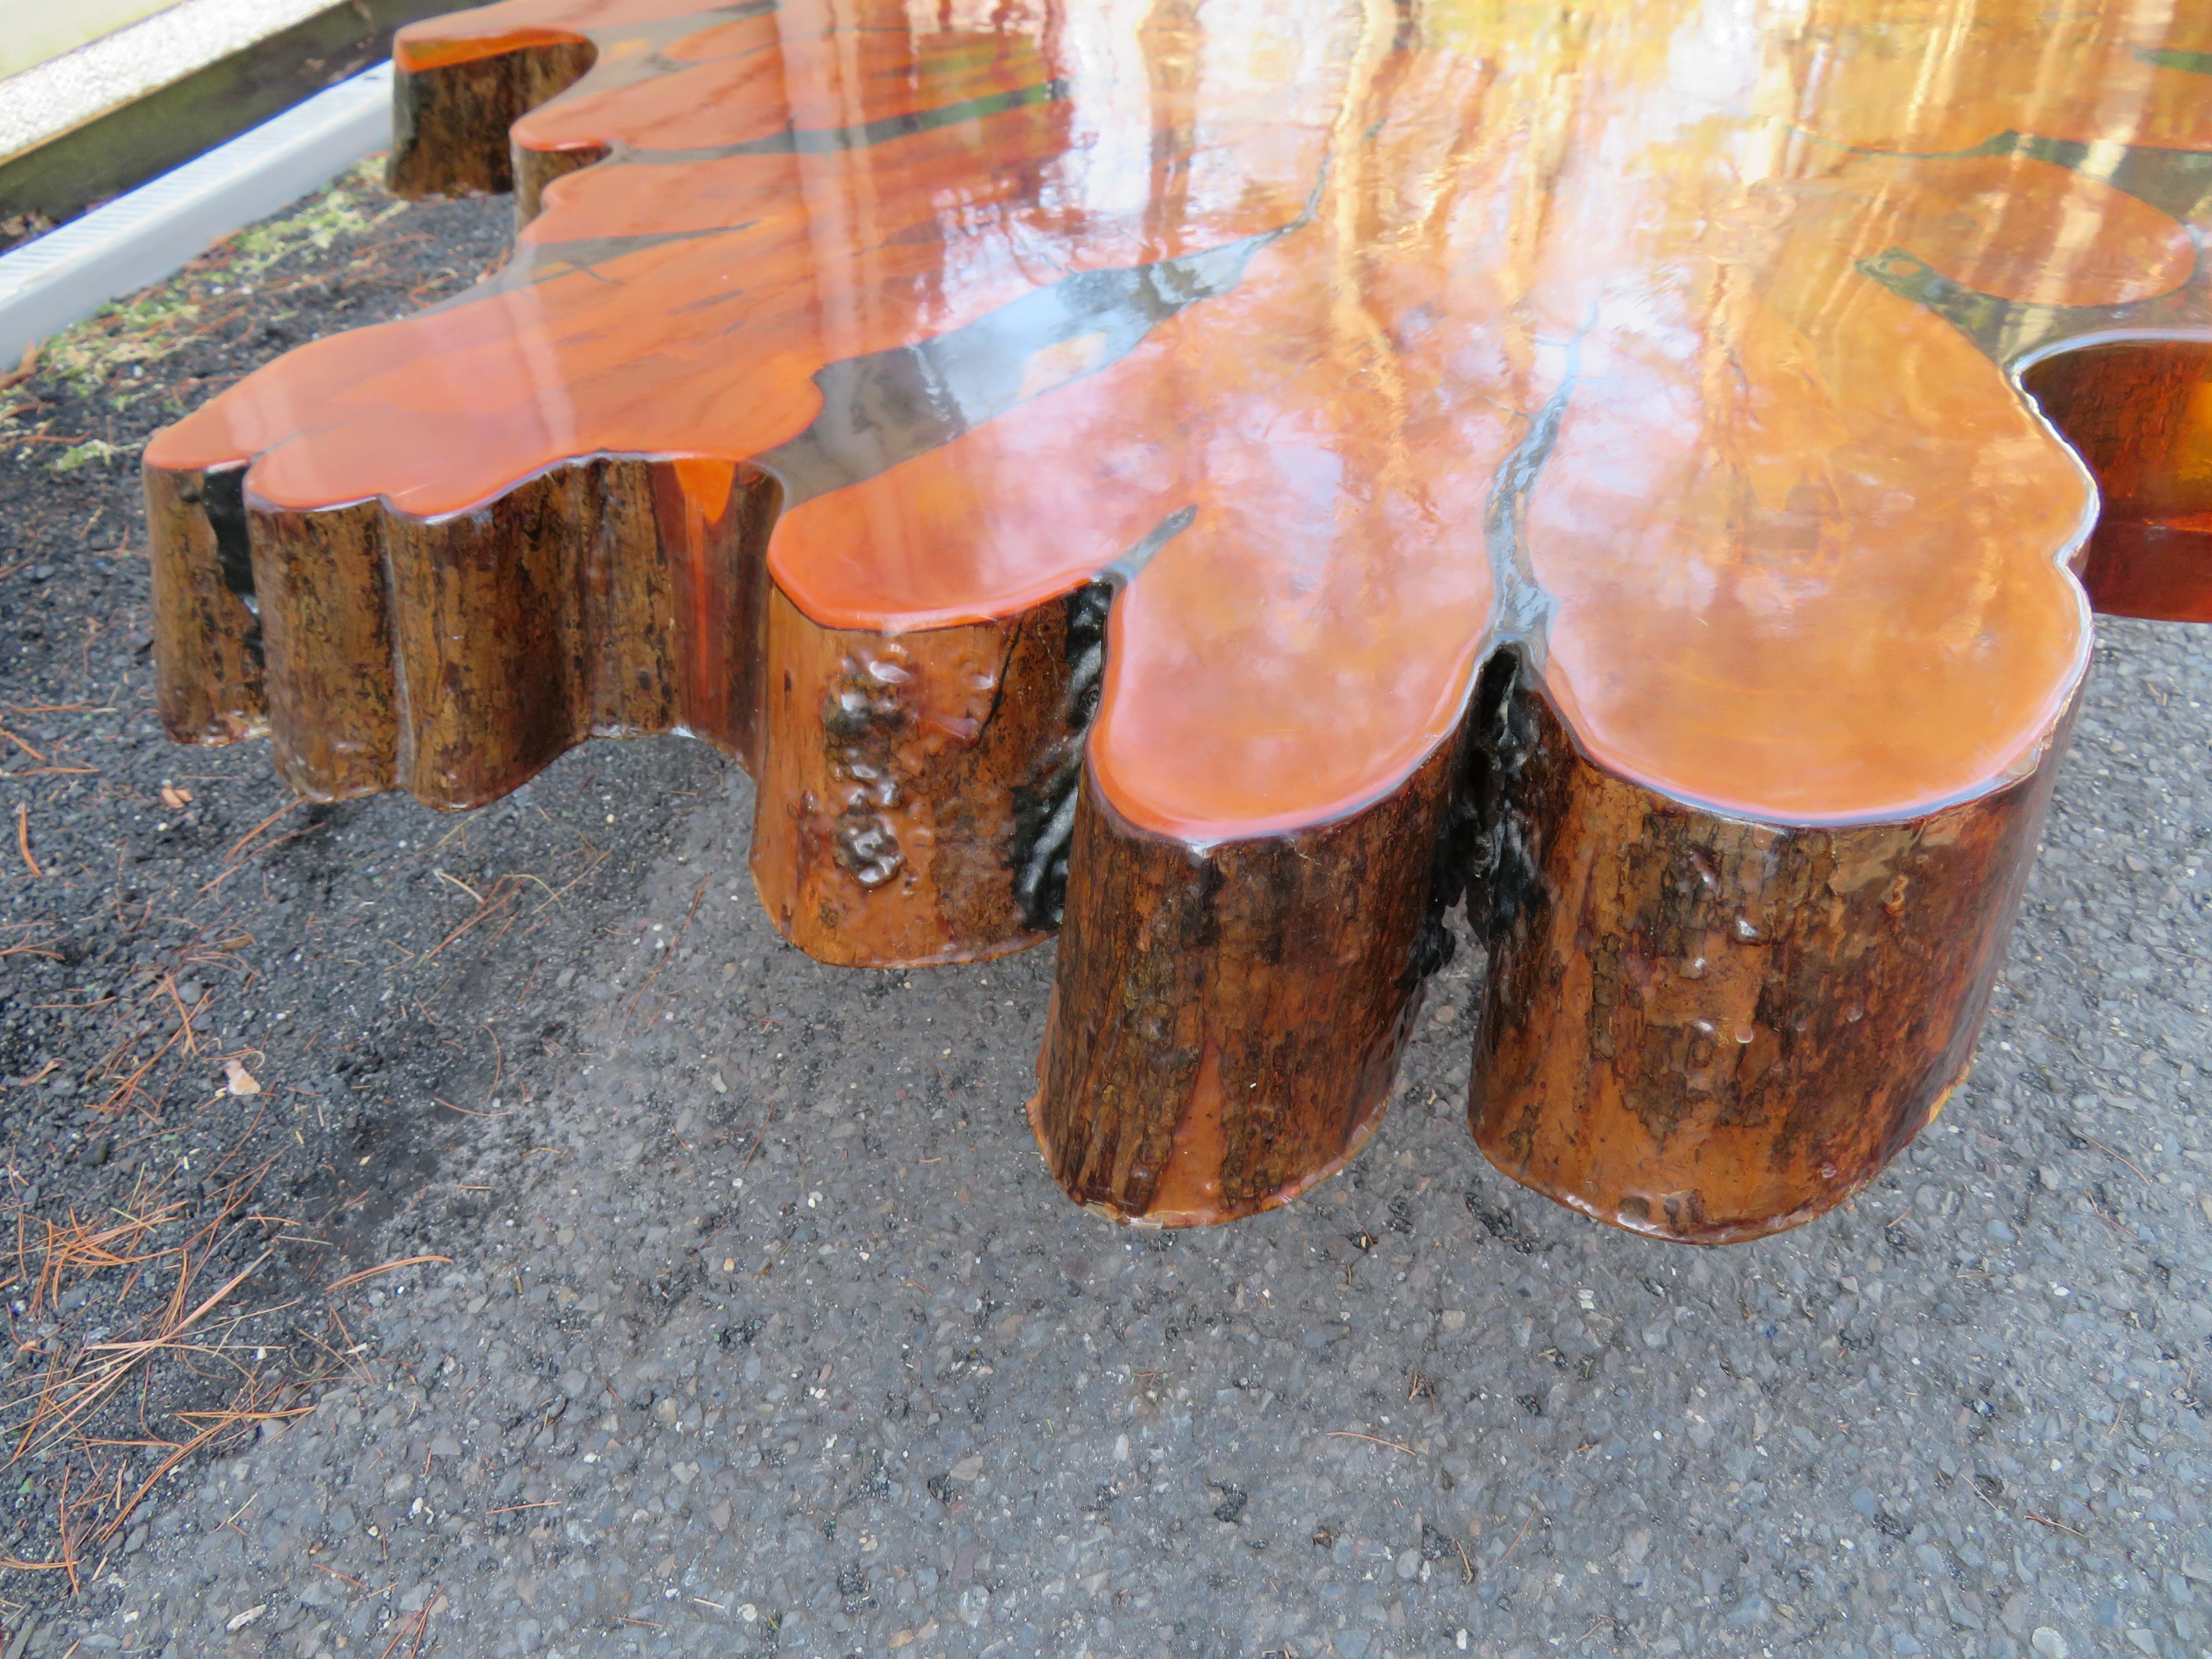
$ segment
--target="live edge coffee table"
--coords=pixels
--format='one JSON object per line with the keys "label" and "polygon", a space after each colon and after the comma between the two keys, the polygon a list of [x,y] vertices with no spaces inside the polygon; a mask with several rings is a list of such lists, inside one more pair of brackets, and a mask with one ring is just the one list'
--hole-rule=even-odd
{"label": "live edge coffee table", "polygon": [[317,799],[400,788],[441,808],[490,801],[589,735],[690,731],[741,759],[758,782],[752,869],[775,925],[821,961],[872,966],[981,959],[1061,936],[1033,1122],[1053,1174],[1073,1197],[1116,1219],[1173,1226],[1236,1218],[1286,1201],[1344,1164],[1373,1129],[1457,902],[1490,953],[1468,1099],[1477,1144],[1513,1178],[1601,1219],[1670,1240],[1738,1241],[1799,1224],[1854,1193],[1925,1125],[1966,1073],[2089,658],[2090,611],[2212,620],[2212,7],[2005,0],[1650,1],[1585,7],[1341,0],[513,0],[401,34],[392,185],[406,196],[513,190],[521,232],[502,272],[422,315],[307,344],[224,392],[149,447],[162,715],[185,742],[271,733],[282,775]]}

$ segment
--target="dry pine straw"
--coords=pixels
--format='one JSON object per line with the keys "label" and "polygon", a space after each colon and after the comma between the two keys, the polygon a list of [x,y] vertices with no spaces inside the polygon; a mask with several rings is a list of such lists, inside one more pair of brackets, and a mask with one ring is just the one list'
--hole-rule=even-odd
{"label": "dry pine straw", "polygon": [[[193,1458],[251,1437],[264,1422],[289,1420],[313,1409],[308,1397],[344,1369],[356,1346],[336,1308],[325,1308],[331,1340],[304,1330],[277,1344],[239,1332],[293,1305],[246,1309],[244,1292],[284,1241],[313,1242],[301,1219],[266,1212],[254,1202],[274,1158],[236,1173],[209,1195],[211,1213],[193,1226],[191,1200],[170,1194],[169,1178],[138,1174],[130,1194],[104,1214],[55,1220],[15,1206],[14,1273],[1,1284],[18,1353],[46,1350],[44,1373],[0,1401],[0,1437],[10,1470],[23,1463],[52,1499],[50,1553],[37,1559],[0,1553],[0,1571],[64,1574],[73,1595],[97,1576],[97,1565],[159,1483]],[[240,1056],[211,1054],[196,1029],[215,999],[204,989],[187,1005],[179,977],[232,969],[251,935],[213,939],[204,927],[131,997],[108,997],[82,1010],[106,1013],[121,1032],[95,1070],[95,1117],[112,1125],[111,1136],[143,1127],[135,1146],[167,1129],[155,1072],[238,1065]],[[136,1015],[166,1005],[175,1026],[149,1055],[140,1054]],[[449,1260],[427,1256],[381,1264],[325,1286],[326,1296],[397,1268]],[[259,1114],[204,1179],[211,1183],[231,1166],[261,1127]],[[223,862],[228,872],[280,813],[255,826]],[[9,950],[51,956],[33,924]],[[66,1319],[77,1328],[70,1340],[27,1330]],[[220,1273],[214,1264],[246,1255],[263,1239],[275,1239],[240,1267]],[[27,1604],[0,1595],[0,1620],[11,1621]],[[173,1275],[165,1294],[148,1302],[156,1278]],[[133,1462],[151,1458],[152,1468],[139,1475]],[[90,1291],[65,1309],[70,1291]]]}
{"label": "dry pine straw", "polygon": [[[300,1414],[304,1390],[328,1370],[320,1360],[302,1370],[288,1352],[274,1377],[239,1355],[267,1346],[239,1340],[240,1325],[276,1310],[242,1311],[236,1297],[270,1257],[270,1249],[217,1283],[211,1266],[289,1219],[261,1214],[252,1202],[269,1163],[234,1175],[214,1195],[212,1214],[193,1228],[191,1201],[143,1171],[107,1212],[57,1219],[15,1206],[14,1273],[1,1285],[17,1355],[46,1350],[44,1374],[0,1401],[0,1431],[8,1443],[8,1463],[26,1492],[43,1485],[52,1503],[51,1549],[44,1557],[0,1556],[0,1570],[66,1575],[71,1591],[82,1590],[86,1553],[107,1547],[160,1480],[192,1455],[253,1431],[261,1422]],[[166,1081],[221,1063],[203,1047],[198,1029],[216,995],[204,989],[187,1005],[179,976],[252,978],[237,964],[252,938],[205,925],[185,928],[184,941],[127,994],[62,1005],[71,1015],[101,1020],[112,1035],[88,1079],[109,1148],[135,1129],[134,1147],[163,1134]],[[15,925],[1,951],[62,961],[58,928],[33,922]],[[173,1026],[146,1054],[140,1033],[151,1015]],[[135,918],[118,912],[126,933],[139,933],[154,917],[151,901]],[[251,1129],[206,1177],[219,1177],[252,1137]],[[174,1275],[165,1297],[148,1297],[156,1276]],[[36,1085],[61,1063],[51,1060],[17,1087]],[[133,1460],[151,1456],[156,1466],[133,1480]],[[70,1336],[38,1334],[58,1323],[75,1327]],[[179,1425],[167,1434],[156,1427],[166,1417]],[[0,1618],[21,1605],[0,1599]]]}
{"label": "dry pine straw", "polygon": [[[337,1351],[322,1346],[321,1363],[304,1373],[288,1362],[275,1378],[246,1354],[266,1355],[268,1345],[240,1337],[240,1327],[283,1310],[240,1310],[238,1295],[273,1255],[272,1245],[218,1281],[211,1266],[281,1218],[262,1214],[252,1202],[269,1164],[238,1173],[217,1194],[213,1216],[186,1231],[187,1204],[142,1181],[112,1218],[52,1222],[17,1212],[15,1273],[0,1294],[15,1293],[18,1324],[52,1314],[71,1288],[98,1288],[118,1311],[157,1274],[174,1273],[167,1292],[112,1339],[92,1332],[70,1343],[51,1340],[44,1375],[0,1405],[0,1429],[9,1439],[9,1466],[32,1459],[60,1465],[53,1486],[55,1549],[46,1559],[0,1557],[0,1569],[65,1574],[73,1592],[82,1589],[85,1556],[106,1549],[159,1482],[197,1454],[253,1433],[264,1421],[289,1419],[313,1409],[302,1396],[338,1369]],[[153,1407],[157,1370],[228,1383],[222,1405]],[[133,1480],[132,1459],[159,1455],[151,1470]],[[173,1418],[185,1431],[173,1439],[151,1425]],[[167,1395],[183,1375],[166,1378]]]}
{"label": "dry pine straw", "polygon": [[[240,1328],[284,1312],[291,1304],[246,1310],[243,1294],[283,1242],[306,1240],[307,1223],[264,1210],[254,1202],[275,1159],[238,1172],[210,1195],[212,1214],[192,1226],[191,1200],[169,1195],[168,1182],[138,1175],[129,1194],[106,1214],[55,1220],[15,1208],[14,1273],[1,1283],[19,1353],[46,1349],[48,1363],[35,1382],[0,1401],[0,1440],[8,1445],[8,1464],[44,1468],[52,1507],[51,1553],[39,1559],[0,1554],[0,1571],[64,1574],[72,1595],[92,1581],[120,1533],[162,1480],[195,1457],[251,1437],[264,1422],[289,1420],[312,1411],[311,1396],[342,1371],[360,1370],[350,1356],[359,1350],[336,1306],[325,1308],[331,1339],[298,1329],[292,1343],[240,1336]],[[185,952],[180,968],[157,975],[145,994],[168,1000],[177,1027],[150,1058],[139,1059],[128,1036],[112,1050],[100,1072],[113,1085],[94,1109],[119,1126],[138,1119],[160,1130],[161,1100],[147,1091],[148,1074],[172,1052],[210,1064],[193,1029],[213,995],[185,1004],[176,975],[186,963],[203,972],[250,938]],[[450,1262],[446,1255],[406,1256],[343,1276],[321,1289],[329,1297],[398,1269]],[[26,1328],[67,1316],[82,1332],[71,1340],[26,1334]],[[260,1128],[258,1114],[208,1178],[222,1176]],[[273,1239],[242,1266],[223,1273],[213,1264],[245,1255],[264,1239]],[[25,1604],[0,1595],[0,1620],[12,1620]],[[166,1294],[145,1306],[156,1278],[173,1274]],[[91,1324],[95,1305],[123,1334]],[[63,1301],[73,1290],[93,1292],[66,1311]],[[155,1426],[167,1419],[179,1426],[167,1435]],[[155,1459],[142,1476],[133,1461]]]}
{"label": "dry pine straw", "polygon": [[[296,1283],[298,1261],[329,1243],[299,1217],[267,1213],[304,1203],[256,1198],[275,1146],[285,1150],[270,1191],[289,1186],[324,1125],[322,1096],[305,1139],[289,1131],[283,1107],[206,1093],[228,1067],[270,1074],[258,1049],[220,1050],[221,1013],[250,999],[270,853],[320,826],[300,822],[297,801],[256,803],[237,842],[196,851],[190,837],[130,873],[96,836],[144,817],[228,819],[214,780],[154,795],[143,748],[89,748],[97,716],[143,712],[143,664],[112,684],[92,655],[143,633],[143,592],[110,580],[81,587],[95,611],[38,610],[48,642],[25,659],[40,685],[0,707],[0,779],[13,785],[0,820],[8,884],[22,888],[27,920],[0,923],[0,960],[38,975],[37,1016],[2,1097],[16,1130],[0,1176],[0,1294],[14,1346],[0,1394],[0,1452],[13,1485],[0,1538],[0,1647],[15,1633],[24,1602],[85,1587],[162,1480],[191,1460],[301,1412],[322,1381],[366,1364],[332,1296],[416,1262],[388,1263],[330,1285]],[[134,440],[282,348],[276,329],[306,334],[450,293],[505,253],[493,219],[438,220],[368,234],[400,210],[369,181],[373,168],[349,175],[294,212],[223,244],[173,278],[76,326],[0,372],[0,453],[23,486],[18,554],[0,554],[0,580],[44,560],[64,567],[42,596],[76,591],[64,553],[130,556],[115,522]],[[475,913],[416,943],[416,960],[497,946],[512,928],[529,932],[568,888],[519,872],[471,890]],[[209,1158],[179,1156],[225,1125]],[[248,1127],[236,1113],[247,1105],[270,1112]],[[571,887],[607,856],[591,854]]]}

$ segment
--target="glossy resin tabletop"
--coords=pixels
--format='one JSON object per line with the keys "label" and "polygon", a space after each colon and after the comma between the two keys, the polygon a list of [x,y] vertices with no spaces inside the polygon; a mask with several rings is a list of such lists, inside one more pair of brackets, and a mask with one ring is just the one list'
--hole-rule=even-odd
{"label": "glossy resin tabletop", "polygon": [[897,632],[997,617],[1140,565],[1114,615],[1092,775],[1129,823],[1204,843],[1335,820],[1395,790],[1462,717],[1476,666],[1504,640],[1520,644],[1584,752],[1609,771],[1685,802],[1784,824],[1899,820],[1985,793],[2033,764],[2085,666],[2088,611],[2069,566],[2094,515],[2089,477],[2012,380],[2032,354],[2077,337],[2203,331],[2199,246],[2212,177],[2212,17],[2154,3],[1675,3],[1590,8],[1241,0],[1072,5],[517,0],[407,30],[398,55],[414,71],[581,37],[597,52],[590,73],[514,127],[518,150],[606,158],[550,184],[504,271],[430,313],[315,343],[258,373],[155,440],[149,465],[209,468],[249,459],[254,504],[306,511],[379,497],[406,516],[466,514],[563,460],[602,454],[697,458],[686,488],[726,495],[736,465],[764,469],[784,489],[769,568],[782,593],[820,625]]}

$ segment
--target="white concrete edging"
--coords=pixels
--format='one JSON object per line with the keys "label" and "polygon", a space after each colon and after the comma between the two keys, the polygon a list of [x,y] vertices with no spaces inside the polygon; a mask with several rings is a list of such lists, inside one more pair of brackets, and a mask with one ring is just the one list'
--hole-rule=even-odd
{"label": "white concrete edging", "polygon": [[27,349],[118,297],[165,277],[225,237],[302,198],[390,142],[392,71],[388,62],[332,87],[234,140],[0,258],[0,370],[13,366]]}

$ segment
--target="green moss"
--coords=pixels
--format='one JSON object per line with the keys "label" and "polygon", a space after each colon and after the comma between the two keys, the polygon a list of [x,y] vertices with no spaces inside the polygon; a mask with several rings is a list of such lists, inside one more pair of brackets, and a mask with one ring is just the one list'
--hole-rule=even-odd
{"label": "green moss", "polygon": [[232,274],[252,281],[298,254],[325,252],[342,236],[362,234],[403,212],[406,204],[387,198],[382,187],[383,161],[380,156],[362,161],[295,212],[246,228],[230,240],[228,267]]}
{"label": "green moss", "polygon": [[[64,381],[76,396],[121,410],[161,389],[151,370],[188,344],[203,327],[222,318],[292,262],[323,254],[342,238],[363,234],[404,210],[406,204],[392,201],[381,188],[382,158],[363,161],[291,211],[247,228],[196,259],[172,278],[109,306],[46,342],[40,358],[40,374]],[[52,467],[58,472],[91,464],[103,456],[79,458],[82,445]]]}
{"label": "green moss", "polygon": [[68,449],[51,465],[50,471],[56,474],[65,474],[89,465],[104,464],[124,453],[118,447],[105,441],[94,439],[79,443]]}
{"label": "green moss", "polygon": [[115,374],[135,363],[155,362],[173,353],[189,337],[203,312],[175,283],[170,283],[110,307],[47,342],[40,358],[41,371],[65,381],[75,396],[86,398],[105,398],[118,410],[135,399],[134,394],[110,384]]}

